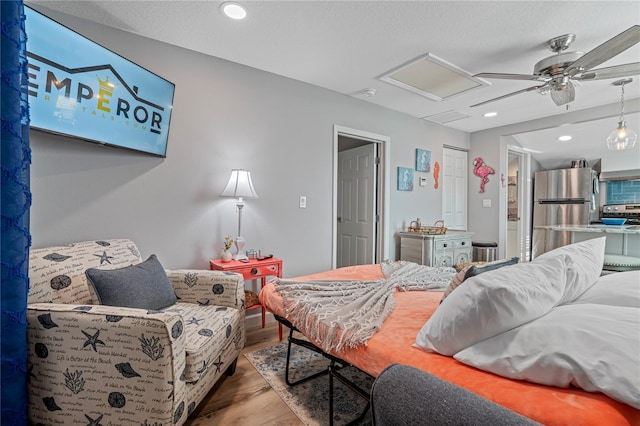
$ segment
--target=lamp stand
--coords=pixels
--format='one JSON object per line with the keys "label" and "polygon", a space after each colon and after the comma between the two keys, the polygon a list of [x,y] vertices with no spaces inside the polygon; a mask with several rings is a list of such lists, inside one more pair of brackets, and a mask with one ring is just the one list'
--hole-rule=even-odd
{"label": "lamp stand", "polygon": [[242,209],[245,204],[242,197],[239,197],[236,203],[238,210],[238,231],[237,236],[235,240],[235,244],[237,251],[236,255],[234,257],[235,260],[243,260],[248,258],[243,250],[245,245],[245,241],[241,234],[241,225]]}

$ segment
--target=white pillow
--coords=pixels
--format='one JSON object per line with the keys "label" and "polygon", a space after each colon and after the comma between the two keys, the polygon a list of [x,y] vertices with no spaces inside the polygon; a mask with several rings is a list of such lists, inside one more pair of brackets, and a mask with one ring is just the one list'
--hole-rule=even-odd
{"label": "white pillow", "polygon": [[537,262],[517,264],[490,271],[465,280],[465,284],[459,287],[446,298],[418,333],[415,345],[423,349],[450,356],[473,344],[511,329],[546,314],[557,304],[564,294],[566,280],[564,270],[566,266],[566,256],[554,256]]}
{"label": "white pillow", "polygon": [[600,277],[594,285],[576,299],[573,303],[592,303],[625,307],[631,307],[640,308],[640,270],[633,271],[614,273]]}
{"label": "white pillow", "polygon": [[640,352],[640,311],[636,308],[589,304],[572,304],[556,307],[543,317],[464,349],[454,356],[458,361],[508,378],[524,380],[545,385],[563,387],[573,385],[591,392],[601,392],[640,410],[640,364],[637,357]]}
{"label": "white pillow", "polygon": [[534,263],[550,258],[563,255],[568,256],[571,260],[568,264],[566,273],[567,279],[567,287],[558,305],[572,302],[594,284],[599,277],[601,273],[604,261],[604,254],[606,237],[601,237],[561,247],[545,253],[533,260]]}

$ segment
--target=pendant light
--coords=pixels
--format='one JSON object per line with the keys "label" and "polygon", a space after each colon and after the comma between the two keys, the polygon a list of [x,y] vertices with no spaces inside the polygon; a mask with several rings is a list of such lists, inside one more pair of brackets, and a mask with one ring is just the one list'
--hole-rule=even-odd
{"label": "pendant light", "polygon": [[621,86],[622,93],[621,98],[621,112],[618,127],[610,133],[606,140],[607,146],[609,150],[619,150],[630,149],[635,146],[638,136],[636,132],[626,126],[626,122],[624,118],[624,85],[633,81],[631,77],[624,79],[618,80],[612,83],[615,86]]}

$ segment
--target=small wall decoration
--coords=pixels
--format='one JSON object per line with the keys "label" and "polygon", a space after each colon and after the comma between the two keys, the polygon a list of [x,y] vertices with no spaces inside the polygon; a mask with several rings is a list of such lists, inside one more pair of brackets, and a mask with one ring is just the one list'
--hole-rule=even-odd
{"label": "small wall decoration", "polygon": [[500,178],[502,183],[502,184],[503,189],[506,185],[505,184],[505,178],[504,173],[503,175],[502,173]]}
{"label": "small wall decoration", "polygon": [[440,167],[439,162],[435,162],[434,167],[433,175],[435,180],[434,188],[437,189],[438,189],[439,185],[439,177]]}
{"label": "small wall decoration", "polygon": [[413,191],[414,181],[414,174],[411,168],[402,167],[398,167],[397,188],[400,191]]}
{"label": "small wall decoration", "polygon": [[416,149],[415,170],[422,172],[430,172],[431,151],[427,150],[420,149]]}
{"label": "small wall decoration", "polygon": [[481,157],[477,157],[473,163],[474,167],[474,171],[473,171],[475,175],[481,178],[480,188],[479,192],[484,193],[485,188],[485,184],[489,182],[489,175],[495,174],[495,170],[491,167],[485,164]]}

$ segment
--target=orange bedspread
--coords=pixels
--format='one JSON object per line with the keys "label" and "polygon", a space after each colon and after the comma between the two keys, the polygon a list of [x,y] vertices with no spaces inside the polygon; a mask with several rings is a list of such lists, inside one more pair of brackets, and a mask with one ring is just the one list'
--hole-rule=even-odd
{"label": "orange bedspread", "polygon": [[[369,340],[368,345],[334,354],[340,358],[375,377],[387,366],[393,363],[412,365],[473,392],[534,420],[547,425],[640,425],[640,411],[599,393],[591,393],[575,388],[555,388],[506,378],[465,365],[452,358],[424,351],[412,346],[420,329],[437,307],[442,296],[442,292],[413,291],[394,293],[396,306],[379,331]],[[341,279],[371,280],[383,277],[380,265],[365,265],[338,269],[295,279]],[[259,293],[260,301],[273,313],[285,318],[282,298],[275,290],[274,284],[270,283]]]}

